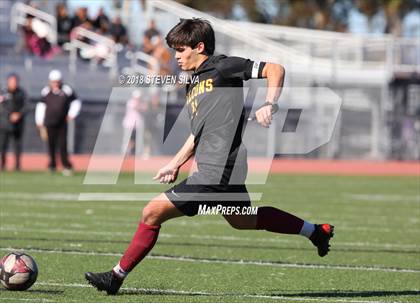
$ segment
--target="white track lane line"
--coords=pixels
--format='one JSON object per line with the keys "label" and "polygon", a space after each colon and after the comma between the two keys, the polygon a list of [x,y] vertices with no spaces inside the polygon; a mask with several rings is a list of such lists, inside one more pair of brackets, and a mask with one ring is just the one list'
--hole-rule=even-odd
{"label": "white track lane line", "polygon": [[[122,236],[132,238],[132,232],[120,232],[98,231],[76,230],[68,229],[38,228],[34,229],[30,228],[24,228],[16,226],[1,226],[0,231],[17,232],[49,233],[64,234],[96,235],[111,236]],[[231,236],[219,236],[203,235],[191,234],[187,236],[181,236],[176,234],[162,233],[159,236],[163,238],[187,238],[203,240],[215,240],[238,241],[245,241],[267,243],[275,243],[298,244],[298,242],[294,240],[279,239],[275,237],[271,238],[255,238]],[[333,242],[337,247],[341,246],[350,247],[369,247],[381,249],[389,249],[393,248],[398,249],[419,249],[420,245],[416,244],[375,243],[363,242]]]}
{"label": "white track lane line", "polygon": [[56,302],[58,301],[48,299],[38,298],[40,299],[30,298],[22,298],[4,297],[0,297],[0,301],[15,302],[15,301],[30,302]]}
{"label": "white track lane line", "polygon": [[[136,225],[137,221],[130,218],[129,219],[117,218],[109,218],[92,214],[73,215],[55,214],[33,211],[35,212],[4,212],[0,213],[0,217],[7,218],[40,218],[46,220],[79,220],[82,218],[88,220],[93,220],[93,224],[102,224],[106,223],[105,226],[127,226]],[[399,231],[402,233],[412,233],[416,234],[420,233],[420,229],[413,228],[408,230],[403,229],[399,230],[400,229],[395,230],[391,228],[375,227],[351,226],[340,225],[340,230],[347,231],[379,232],[392,232]],[[200,219],[193,222],[180,219],[169,222],[170,225],[193,226],[216,225],[218,226],[227,225],[227,222],[223,221],[207,220]]]}
{"label": "white track lane line", "polygon": [[[279,263],[267,261],[243,260],[231,260],[198,258],[183,256],[150,255],[149,254],[148,259],[166,260],[173,261],[182,261],[196,263],[218,264],[241,265],[271,266],[285,268],[321,269],[340,270],[350,270],[388,272],[409,273],[416,273],[420,274],[420,270],[412,269],[390,268],[383,267],[363,266],[328,265],[316,264]],[[90,251],[53,250],[47,249],[27,248],[25,249],[9,247],[0,247],[0,250],[7,251],[23,251],[39,253],[62,254],[93,256],[112,256],[121,257],[122,253],[109,253]]]}

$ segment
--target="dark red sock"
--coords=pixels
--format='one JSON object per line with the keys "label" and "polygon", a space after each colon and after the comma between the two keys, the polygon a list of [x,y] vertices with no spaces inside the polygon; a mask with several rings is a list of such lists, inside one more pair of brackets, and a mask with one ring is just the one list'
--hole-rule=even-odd
{"label": "dark red sock", "polygon": [[305,221],[293,215],[276,208],[272,207],[259,207],[257,215],[257,225],[256,229],[260,229],[265,230],[272,232],[287,234],[299,234]]}
{"label": "dark red sock", "polygon": [[130,244],[124,254],[119,263],[121,268],[122,269],[127,272],[130,272],[149,252],[154,246],[157,240],[160,228],[160,225],[156,226],[148,225],[144,223],[140,223],[136,232]]}

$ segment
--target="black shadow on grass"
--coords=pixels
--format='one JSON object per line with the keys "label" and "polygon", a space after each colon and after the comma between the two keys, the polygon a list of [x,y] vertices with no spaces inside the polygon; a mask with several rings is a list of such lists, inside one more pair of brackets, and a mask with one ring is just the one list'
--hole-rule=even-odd
{"label": "black shadow on grass", "polygon": [[159,290],[135,289],[124,289],[126,290],[122,290],[116,295],[118,296],[131,295],[149,295],[170,296],[186,296],[190,297],[205,296],[216,296],[216,294],[214,295],[209,293],[193,292],[183,292]]}
{"label": "black shadow on grass", "polygon": [[129,295],[149,295],[172,296],[184,296],[193,297],[197,296],[216,297],[240,297],[245,296],[249,297],[256,296],[279,297],[302,298],[342,298],[365,297],[375,297],[398,296],[420,296],[420,291],[413,291],[409,290],[399,291],[334,291],[316,292],[286,293],[259,294],[255,293],[254,294],[232,293],[226,292],[226,293],[196,292],[185,292],[169,290],[164,290],[130,289],[126,289],[117,294],[120,296]]}
{"label": "black shadow on grass", "polygon": [[[200,247],[209,247],[230,248],[263,250],[284,250],[307,251],[313,251],[315,248],[309,246],[307,248],[287,246],[276,246],[254,245],[223,244],[217,244],[213,243],[209,244],[203,243],[187,243],[179,242],[173,243],[171,242],[159,241],[157,245],[168,246],[177,246]],[[23,237],[19,237],[19,240],[51,242],[59,242],[70,243],[74,242],[89,243],[129,244],[129,240],[116,240],[84,239],[57,239],[41,238]],[[363,253],[385,253],[408,254],[419,254],[420,250],[401,250],[379,249],[364,249],[338,248],[334,247],[334,243],[332,241],[332,252],[340,252]],[[16,240],[16,237],[9,237],[0,237],[0,240]]]}
{"label": "black shadow on grass", "polygon": [[374,297],[397,296],[420,296],[420,291],[416,290],[392,291],[343,291],[338,290],[336,291],[312,292],[288,293],[273,293],[268,296],[296,297],[328,297],[326,298],[333,297],[341,298],[352,297]]}

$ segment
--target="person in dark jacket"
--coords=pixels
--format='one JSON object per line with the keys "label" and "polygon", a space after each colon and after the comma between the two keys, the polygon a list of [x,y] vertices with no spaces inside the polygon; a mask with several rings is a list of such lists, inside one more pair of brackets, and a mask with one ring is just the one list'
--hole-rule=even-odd
{"label": "person in dark jacket", "polygon": [[7,152],[9,139],[13,137],[15,158],[15,170],[19,171],[21,167],[21,160],[20,162],[22,147],[22,138],[24,126],[24,116],[26,111],[25,102],[25,93],[23,89],[19,87],[19,77],[15,74],[10,74],[7,79],[7,88],[4,94],[0,95],[0,141],[1,157],[0,170],[6,169],[6,154]]}
{"label": "person in dark jacket", "polygon": [[72,20],[68,14],[67,8],[65,4],[61,3],[56,6],[56,8],[57,28],[58,38],[58,44],[61,46],[70,40],[70,32],[72,28],[73,24],[72,25]]}
{"label": "person in dark jacket", "polygon": [[35,117],[36,124],[40,130],[45,127],[47,135],[48,147],[48,152],[50,161],[48,166],[51,172],[56,171],[56,161],[55,157],[56,151],[57,144],[60,149],[61,162],[63,166],[63,175],[72,175],[72,165],[68,159],[67,142],[67,123],[77,117],[80,111],[81,105],[81,101],[77,97],[73,89],[68,85],[62,83],[62,79],[61,72],[57,70],[52,70],[49,75],[49,85],[43,88],[41,92],[41,99],[36,106]]}
{"label": "person in dark jacket", "polygon": [[97,15],[93,22],[93,25],[97,32],[102,35],[106,35],[110,29],[110,21],[107,15],[106,15],[103,7],[102,6],[99,10]]}
{"label": "person in dark jacket", "polygon": [[128,35],[126,27],[122,24],[121,18],[120,16],[116,16],[111,24],[110,31],[112,38],[115,42],[115,43],[119,43],[125,45],[128,43]]}

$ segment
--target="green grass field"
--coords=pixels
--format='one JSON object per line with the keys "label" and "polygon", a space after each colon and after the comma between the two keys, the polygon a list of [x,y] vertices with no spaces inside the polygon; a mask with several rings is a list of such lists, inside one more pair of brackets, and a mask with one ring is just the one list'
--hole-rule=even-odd
{"label": "green grass field", "polygon": [[39,269],[38,281],[30,290],[23,292],[0,291],[0,301],[13,302],[266,302],[420,302],[420,187],[418,177],[359,177],[272,175],[265,186],[249,186],[250,192],[264,192],[263,199],[253,205],[271,205],[294,213],[313,222],[328,222],[337,226],[331,252],[326,258],[319,258],[310,242],[302,237],[275,234],[261,231],[235,231],[220,216],[201,216],[193,218],[178,218],[164,224],[157,244],[150,255],[131,273],[118,297],[108,297],[88,286],[84,279],[84,271],[105,271],[115,265],[134,233],[144,202],[77,201],[80,192],[158,192],[167,187],[134,185],[133,175],[127,174],[120,176],[118,184],[113,186],[83,185],[83,175],[68,177],[43,173],[0,173],[0,255],[5,254],[12,249],[24,250],[36,259]]}

